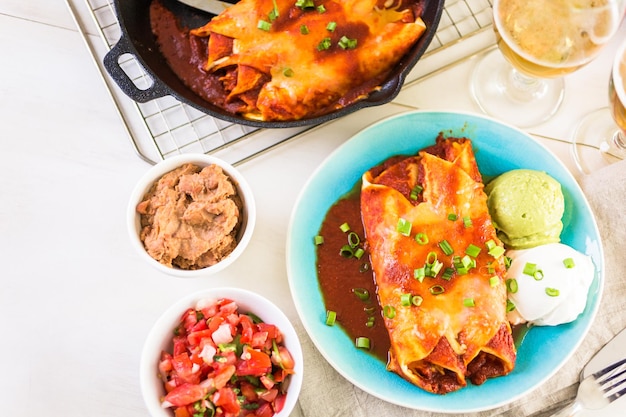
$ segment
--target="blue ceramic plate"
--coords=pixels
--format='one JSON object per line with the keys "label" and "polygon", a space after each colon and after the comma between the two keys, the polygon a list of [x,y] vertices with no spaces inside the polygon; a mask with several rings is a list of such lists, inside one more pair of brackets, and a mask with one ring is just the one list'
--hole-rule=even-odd
{"label": "blue ceramic plate", "polygon": [[[297,310],[306,330],[319,351],[336,370],[353,384],[370,394],[397,405],[420,410],[451,413],[474,412],[498,407],[523,396],[542,384],[562,366],[578,347],[591,325],[598,309],[603,285],[603,256],[599,233],[591,210],[580,188],[565,166],[546,148],[524,132],[491,119],[471,114],[421,111],[402,114],[377,123],[355,135],[328,157],[307,182],[294,208],[287,241],[287,262],[289,283]],[[574,322],[554,327],[531,328],[519,349],[516,367],[512,373],[504,377],[491,379],[480,386],[469,385],[464,389],[442,396],[428,393],[385,369],[385,364],[367,353],[355,348],[353,342],[339,326],[325,326],[325,309],[316,274],[316,252],[313,241],[330,206],[351,189],[366,170],[393,155],[414,153],[433,143],[441,131],[447,136],[466,137],[472,139],[477,162],[483,176],[488,178],[518,168],[544,170],[561,183],[565,199],[563,242],[591,256],[597,269],[584,313]]]}

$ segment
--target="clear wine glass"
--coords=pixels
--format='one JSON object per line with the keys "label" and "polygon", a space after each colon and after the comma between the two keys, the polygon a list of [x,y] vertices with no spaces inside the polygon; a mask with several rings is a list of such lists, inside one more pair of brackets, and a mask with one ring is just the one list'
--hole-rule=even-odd
{"label": "clear wine glass", "polygon": [[626,41],[623,41],[619,47],[613,63],[609,80],[609,107],[596,110],[583,118],[574,131],[573,142],[574,159],[579,170],[585,174],[590,173],[594,168],[601,167],[626,158]]}
{"label": "clear wine glass", "polygon": [[618,28],[621,14],[623,0],[493,0],[493,17],[498,49],[488,52],[477,64],[473,72],[471,82],[471,92],[474,99],[483,112],[520,127],[530,127],[544,122],[554,115],[562,103],[564,95],[564,85],[563,76],[580,68],[594,59]]}

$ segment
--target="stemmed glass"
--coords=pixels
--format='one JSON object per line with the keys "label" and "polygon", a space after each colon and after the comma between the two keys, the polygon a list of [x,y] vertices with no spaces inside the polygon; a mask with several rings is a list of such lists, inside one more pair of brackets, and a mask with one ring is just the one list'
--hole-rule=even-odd
{"label": "stemmed glass", "polygon": [[488,53],[478,62],[472,74],[471,87],[472,96],[483,112],[520,127],[528,127],[544,122],[554,115],[563,101],[564,93],[563,76],[580,68],[595,58],[617,29],[621,15],[620,0],[493,0],[493,17],[498,49]]}
{"label": "stemmed glass", "polygon": [[[573,143],[574,158],[578,168],[583,173],[589,173],[592,167],[600,167],[626,158],[626,41],[623,41],[614,60],[609,79],[609,107],[597,110],[584,117],[574,132]],[[593,152],[582,153],[584,147],[592,148]]]}

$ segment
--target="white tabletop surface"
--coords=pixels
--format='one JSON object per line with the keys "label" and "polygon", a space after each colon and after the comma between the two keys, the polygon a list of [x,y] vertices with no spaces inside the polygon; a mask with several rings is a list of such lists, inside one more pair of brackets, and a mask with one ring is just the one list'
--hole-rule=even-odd
{"label": "white tabletop surface", "polygon": [[[473,63],[471,59],[406,88],[392,104],[362,111],[310,132],[240,166],[255,192],[258,210],[257,226],[247,252],[232,266],[212,278],[187,280],[161,274],[143,262],[131,248],[126,232],[125,209],[133,185],[149,167],[134,152],[104,86],[63,1],[3,0],[0,4],[0,200],[0,256],[2,263],[0,298],[0,370],[0,415],[12,417],[46,415],[76,417],[88,415],[133,417],[148,415],[139,391],[138,371],[140,352],[149,327],[169,305],[190,292],[210,286],[236,286],[258,291],[279,305],[292,320],[298,318],[288,288],[285,261],[285,241],[290,212],[303,183],[323,159],[358,130],[387,115],[416,108],[478,111],[470,98],[467,84]],[[543,140],[577,176],[568,142],[575,122],[586,112],[606,105],[608,71],[618,40],[626,38],[626,23],[622,25],[614,40],[593,63],[567,78],[565,104],[553,120],[528,131],[566,141]]]}

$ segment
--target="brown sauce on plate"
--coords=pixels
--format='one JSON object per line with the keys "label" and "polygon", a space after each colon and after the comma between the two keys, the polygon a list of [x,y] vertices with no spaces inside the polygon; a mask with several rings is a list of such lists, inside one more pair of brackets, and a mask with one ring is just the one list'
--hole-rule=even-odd
{"label": "brown sauce on plate", "polygon": [[[369,254],[365,243],[364,228],[361,221],[360,211],[360,182],[352,192],[338,200],[329,210],[318,234],[324,238],[324,243],[317,246],[318,263],[317,268],[319,283],[327,309],[336,312],[337,322],[353,341],[360,337],[367,337],[370,341],[370,348],[369,352],[386,363],[390,344],[388,334],[384,324],[381,309],[377,299],[375,283],[369,261]],[[360,240],[359,247],[365,251],[360,260],[355,257],[347,258],[340,254],[342,247],[348,243],[349,232],[342,232],[341,227],[345,222],[350,226],[350,231],[356,233]],[[365,300],[358,296],[364,289],[370,295]]]}

